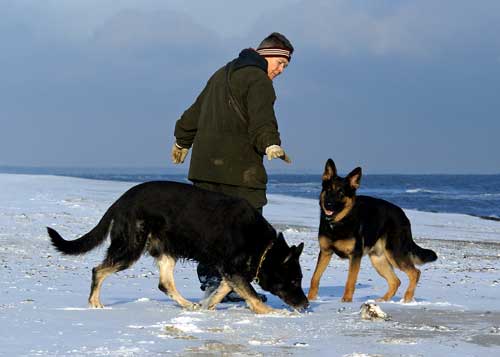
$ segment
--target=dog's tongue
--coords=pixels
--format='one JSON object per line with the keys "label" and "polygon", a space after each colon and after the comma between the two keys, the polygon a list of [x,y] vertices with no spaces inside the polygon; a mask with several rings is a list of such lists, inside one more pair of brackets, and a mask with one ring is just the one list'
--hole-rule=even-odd
{"label": "dog's tongue", "polygon": [[325,209],[324,211],[327,216],[332,216],[334,213],[334,211],[327,210]]}

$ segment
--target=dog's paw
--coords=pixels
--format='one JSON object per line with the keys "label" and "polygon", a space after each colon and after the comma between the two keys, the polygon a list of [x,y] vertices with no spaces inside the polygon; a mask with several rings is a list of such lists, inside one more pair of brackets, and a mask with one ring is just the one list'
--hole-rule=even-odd
{"label": "dog's paw", "polygon": [[416,300],[412,297],[410,298],[405,298],[401,300],[401,302],[406,304],[409,303],[414,303],[415,301]]}
{"label": "dog's paw", "polygon": [[303,315],[300,311],[296,310],[280,309],[276,309],[272,308],[270,312],[268,314],[276,316],[289,317],[299,317]]}
{"label": "dog's paw", "polygon": [[414,296],[414,294],[407,291],[404,296],[403,301],[405,303],[410,303],[415,301]]}
{"label": "dog's paw", "polygon": [[279,309],[271,308],[268,314],[274,315],[285,316],[289,316],[296,315],[299,314],[292,311],[284,309]]}
{"label": "dog's paw", "polygon": [[261,303],[256,306],[249,306],[252,311],[257,314],[275,314],[281,312],[281,310],[277,309],[275,309],[265,304]]}
{"label": "dog's paw", "polygon": [[191,304],[186,304],[183,308],[189,311],[194,311],[198,310],[202,308],[202,305],[198,303],[189,303]]}
{"label": "dog's paw", "polygon": [[353,301],[352,297],[344,297],[340,300],[345,303],[349,303]]}
{"label": "dog's paw", "polygon": [[104,308],[104,305],[99,301],[89,301],[89,307],[91,308],[100,309]]}

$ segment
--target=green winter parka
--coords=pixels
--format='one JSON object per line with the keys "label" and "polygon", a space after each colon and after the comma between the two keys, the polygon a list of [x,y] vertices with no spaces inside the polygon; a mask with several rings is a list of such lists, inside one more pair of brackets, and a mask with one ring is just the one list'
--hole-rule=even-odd
{"label": "green winter parka", "polygon": [[[205,87],[192,106],[186,110],[176,123],[174,136],[178,145],[187,148],[192,147],[191,160],[188,178],[192,181],[202,181],[260,189],[266,189],[267,176],[263,163],[263,156],[267,147],[271,145],[281,145],[277,122],[273,108],[276,97],[272,81],[267,74],[267,60],[252,49],[244,49],[235,60],[231,61],[228,74],[225,66],[216,71],[208,81]],[[230,92],[237,104],[230,103]],[[231,86],[228,92],[227,82]],[[242,115],[237,115],[238,108]]]}

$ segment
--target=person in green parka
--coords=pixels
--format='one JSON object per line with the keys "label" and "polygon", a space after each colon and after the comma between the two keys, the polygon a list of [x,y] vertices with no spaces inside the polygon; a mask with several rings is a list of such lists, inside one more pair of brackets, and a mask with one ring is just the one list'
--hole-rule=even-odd
{"label": "person in green parka", "polygon": [[[269,160],[279,158],[290,164],[292,162],[281,146],[280,136],[273,106],[276,98],[272,81],[288,66],[294,49],[291,43],[284,35],[275,32],[266,37],[255,50],[250,48],[242,50],[238,57],[216,71],[210,78],[205,87],[192,105],[182,115],[176,123],[174,135],[176,140],[172,149],[172,161],[176,164],[183,163],[191,147],[192,151],[188,178],[197,187],[246,199],[262,213],[263,206],[267,203],[266,194],[267,176],[263,161],[264,154]],[[208,267],[198,265],[198,274],[202,283],[202,290],[211,291],[217,287],[220,281],[219,274]]]}

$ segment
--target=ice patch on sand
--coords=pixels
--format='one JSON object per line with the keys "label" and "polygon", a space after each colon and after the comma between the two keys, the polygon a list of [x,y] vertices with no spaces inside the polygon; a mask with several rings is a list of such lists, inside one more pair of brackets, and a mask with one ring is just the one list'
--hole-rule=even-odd
{"label": "ice patch on sand", "polygon": [[101,347],[97,348],[93,351],[87,351],[86,355],[87,354],[94,354],[104,356],[135,356],[140,355],[144,352],[142,349],[135,347],[127,347],[121,346],[116,350],[105,347]]}
{"label": "ice patch on sand", "polygon": [[264,340],[249,340],[248,343],[253,346],[272,346],[283,345],[284,343],[281,339],[271,338],[272,339]]}
{"label": "ice patch on sand", "polygon": [[234,323],[236,324],[251,324],[252,322],[250,320],[246,319],[247,320],[243,320],[236,322]]}
{"label": "ice patch on sand", "polygon": [[202,333],[203,331],[196,325],[193,322],[201,321],[201,319],[184,316],[180,316],[182,317],[177,317],[171,320],[171,323],[173,323],[173,327],[185,333]]}
{"label": "ice patch on sand", "polygon": [[159,323],[161,324],[143,325],[128,325],[127,327],[131,329],[139,329],[156,328],[162,328],[164,325],[164,323]]}
{"label": "ice patch on sand", "polygon": [[303,317],[303,314],[295,310],[291,311],[289,310],[281,309],[267,314],[257,315],[256,318],[261,319],[268,319],[279,318],[277,319],[286,318],[299,318]]}
{"label": "ice patch on sand", "polygon": [[67,307],[65,308],[55,308],[55,310],[72,311],[87,311],[85,310],[94,311],[109,310],[113,310],[113,308],[111,307],[96,308],[88,307]]}
{"label": "ice patch on sand", "polygon": [[464,306],[456,304],[453,304],[449,302],[442,302],[420,301],[414,301],[406,303],[402,300],[398,301],[394,301],[380,302],[380,304],[393,304],[405,306],[423,306],[444,307],[451,307],[464,308]]}
{"label": "ice patch on sand", "polygon": [[378,342],[382,344],[393,345],[415,345],[417,344],[417,340],[413,338],[386,338],[379,341]]}
{"label": "ice patch on sand", "polygon": [[441,332],[448,332],[457,331],[457,328],[447,327],[449,326],[437,325],[432,326],[428,325],[423,325],[419,326],[408,326],[405,328],[409,330],[422,331]]}
{"label": "ice patch on sand", "polygon": [[135,301],[137,302],[147,302],[152,301],[148,298],[144,297],[142,298],[140,298]]}

